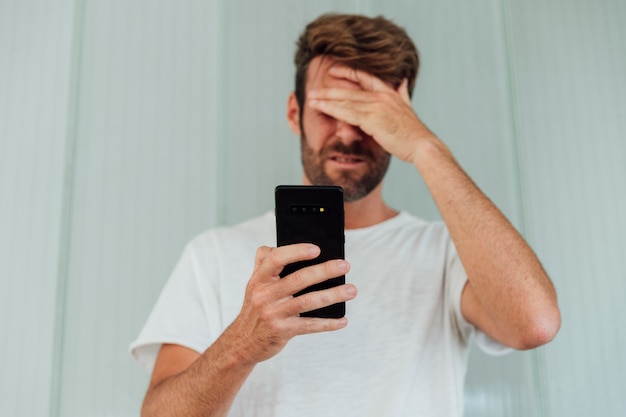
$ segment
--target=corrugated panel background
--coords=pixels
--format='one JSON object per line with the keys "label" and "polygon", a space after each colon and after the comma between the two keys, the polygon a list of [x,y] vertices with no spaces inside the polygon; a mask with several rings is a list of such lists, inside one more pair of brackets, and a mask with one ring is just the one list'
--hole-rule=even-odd
{"label": "corrugated panel background", "polygon": [[[624,202],[626,186],[626,98],[626,4],[620,0],[563,0],[395,1],[256,2],[251,0],[175,1],[67,0],[51,3],[40,0],[0,0],[0,325],[1,343],[0,415],[33,416],[137,415],[148,378],[130,359],[126,347],[139,330],[186,241],[209,226],[234,223],[270,209],[275,184],[300,182],[298,139],[291,134],[284,121],[285,103],[293,81],[292,55],[296,37],[307,22],[326,10],[386,15],[405,27],[421,51],[422,65],[413,102],[420,117],[446,141],[468,172],[531,242],[559,289],[564,329],[548,347],[498,358],[472,354],[466,392],[466,416],[621,416],[626,415],[624,333],[626,286]],[[424,185],[412,167],[395,160],[386,182],[385,196],[393,205],[430,220],[439,217]]]}

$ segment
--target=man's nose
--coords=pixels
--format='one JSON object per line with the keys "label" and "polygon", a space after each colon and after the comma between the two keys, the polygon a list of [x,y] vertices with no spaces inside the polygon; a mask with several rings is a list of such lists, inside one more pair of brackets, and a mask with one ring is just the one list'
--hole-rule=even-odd
{"label": "man's nose", "polygon": [[337,121],[336,128],[336,134],[345,145],[348,145],[354,142],[362,140],[364,138],[364,134],[360,128],[356,126],[354,126],[342,121]]}

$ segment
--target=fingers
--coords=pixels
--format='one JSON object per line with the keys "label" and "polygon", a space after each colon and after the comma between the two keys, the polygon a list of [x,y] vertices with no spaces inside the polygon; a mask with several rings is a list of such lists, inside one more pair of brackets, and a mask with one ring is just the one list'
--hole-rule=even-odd
{"label": "fingers", "polygon": [[341,89],[335,88],[315,90],[309,92],[307,100],[311,107],[334,118],[345,122],[355,126],[361,126],[369,115],[377,111],[379,97],[374,96],[371,92]]}
{"label": "fingers", "polygon": [[326,100],[345,101],[365,103],[374,101],[374,98],[370,92],[359,90],[351,90],[339,88],[324,88],[326,89],[315,90],[311,90],[308,94],[307,98],[310,100]]}
{"label": "fingers", "polygon": [[349,284],[318,291],[314,291],[297,297],[292,295],[310,286],[345,274],[349,269],[349,264],[342,260],[333,260],[303,268],[280,280],[279,274],[286,265],[300,261],[315,259],[321,253],[318,246],[310,244],[295,244],[276,248],[264,247],[258,248],[255,260],[255,268],[246,288],[243,305],[239,314],[227,331],[236,340],[243,345],[244,359],[253,363],[265,360],[277,354],[293,336],[302,334],[324,332],[341,329],[347,325],[347,319],[329,319],[300,317],[300,313],[314,310],[353,299],[356,295],[356,288]]}
{"label": "fingers", "polygon": [[313,258],[319,255],[319,249],[316,245],[304,244],[297,244],[275,248],[262,247],[257,250],[257,269],[252,280],[252,284],[249,288],[254,294],[252,298],[257,308],[261,308],[275,304],[277,308],[275,312],[281,317],[286,318],[341,302],[348,301],[356,296],[356,288],[351,284],[339,286],[324,290],[314,291],[294,298],[293,295],[309,287],[346,274],[349,270],[349,263],[344,260],[332,260],[302,268],[279,280],[278,274],[286,264]]}
{"label": "fingers", "polygon": [[[368,103],[372,103],[380,100],[384,95],[378,94],[374,94],[370,91],[362,90],[354,90],[342,88],[324,88],[317,90],[311,90],[307,95],[308,102],[315,101],[334,101],[346,103],[355,103],[360,105]],[[406,104],[411,105],[411,101],[408,89],[408,80],[405,78],[395,91],[390,89],[386,92],[394,92],[398,94]]]}
{"label": "fingers", "polygon": [[333,331],[341,329],[347,326],[348,321],[345,317],[337,319],[302,318],[299,318],[297,323],[294,327],[295,334],[299,335]]}
{"label": "fingers", "polygon": [[345,79],[360,85],[365,91],[386,91],[391,88],[383,81],[373,75],[363,71],[355,69],[342,65],[334,65],[329,69],[328,73],[335,78]]}
{"label": "fingers", "polygon": [[351,300],[357,296],[357,288],[351,284],[346,284],[323,290],[315,291],[310,292],[291,299],[284,305],[284,312],[289,316],[296,316],[302,313],[315,310],[335,304]]}
{"label": "fingers", "polygon": [[[369,74],[357,71],[358,77],[370,77],[372,81],[361,83],[373,85],[370,89],[365,88],[358,90],[342,88],[324,88],[310,91],[307,95],[307,102],[313,108],[336,119],[360,128],[371,135],[378,132],[377,120],[382,120],[382,124],[388,124],[389,119],[397,119],[404,111],[413,116],[412,106],[408,90],[408,80],[404,79],[396,90]],[[347,74],[356,71],[348,68],[340,70]]]}
{"label": "fingers", "polygon": [[311,266],[298,270],[282,279],[280,285],[279,296],[290,296],[312,285],[323,282],[329,279],[345,275],[349,270],[349,264],[343,260],[332,260],[320,264]]}
{"label": "fingers", "polygon": [[[320,250],[316,245],[308,244],[295,244],[276,248],[262,247],[258,248],[255,261],[256,267],[250,284],[255,287],[265,287],[263,299],[272,300],[291,300],[293,295],[311,286],[346,274],[350,269],[349,263],[342,259],[332,260],[302,268],[281,279],[279,275],[286,265],[301,261],[314,259],[319,256]],[[330,294],[322,294],[323,299],[309,300],[308,296],[303,302],[323,302],[328,301],[325,305],[298,311],[292,309],[287,311],[287,315],[309,311],[349,299],[329,299]],[[355,287],[349,285],[346,294],[334,294],[343,297],[350,297]]]}
{"label": "fingers", "polygon": [[255,275],[259,277],[261,281],[271,281],[276,279],[285,266],[292,263],[305,260],[315,259],[320,253],[320,249],[316,245],[310,244],[295,244],[276,248],[262,247],[257,249],[255,261]]}
{"label": "fingers", "polygon": [[270,252],[271,248],[266,246],[262,246],[257,249],[255,259],[255,269],[260,265],[261,265],[264,260]]}

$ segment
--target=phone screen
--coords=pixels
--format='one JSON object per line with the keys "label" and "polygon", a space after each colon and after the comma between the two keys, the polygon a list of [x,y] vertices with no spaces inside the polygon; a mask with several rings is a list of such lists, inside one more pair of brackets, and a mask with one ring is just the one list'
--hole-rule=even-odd
{"label": "phone screen", "polygon": [[[344,259],[344,213],[343,188],[336,186],[281,186],[275,188],[277,245],[282,246],[297,243],[312,243],[320,247],[321,253],[316,259],[294,263],[286,266],[279,276],[283,277],[301,268],[334,259]],[[345,303],[340,303],[300,314],[309,317],[339,318],[345,316]],[[334,287],[345,283],[345,276],[340,276],[307,288],[293,295],[297,296],[310,292]]]}

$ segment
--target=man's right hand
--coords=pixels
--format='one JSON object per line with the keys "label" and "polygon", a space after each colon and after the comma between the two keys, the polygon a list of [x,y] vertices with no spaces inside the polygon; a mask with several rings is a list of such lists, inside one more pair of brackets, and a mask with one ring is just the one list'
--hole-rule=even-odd
{"label": "man's right hand", "polygon": [[142,407],[142,416],[159,416],[168,417],[177,415],[225,417],[236,394],[256,364],[277,354],[294,335],[337,330],[347,326],[347,319],[328,319],[299,317],[300,313],[353,299],[356,295],[356,288],[350,284],[308,293],[294,298],[293,294],[312,285],[347,273],[349,266],[346,261],[334,260],[304,268],[281,279],[279,275],[285,265],[298,261],[314,259],[321,253],[318,247],[310,244],[296,244],[277,248],[261,247],[257,251],[254,271],[248,283],[242,308],[237,318],[209,348],[201,354],[183,346],[168,344],[163,345],[157,357],[148,391]]}
{"label": "man's right hand", "polygon": [[241,360],[253,364],[270,358],[280,352],[289,340],[296,335],[338,330],[347,325],[347,318],[330,319],[299,317],[301,313],[353,299],[357,292],[355,285],[347,284],[324,290],[310,292],[294,298],[294,294],[312,285],[346,274],[350,265],[344,260],[333,260],[301,269],[281,279],[279,275],[286,265],[299,261],[310,260],[319,256],[320,250],[317,246],[310,244],[295,244],[276,248],[261,247],[257,250],[254,271],[248,283],[241,312],[227,331],[236,341],[235,351]]}

